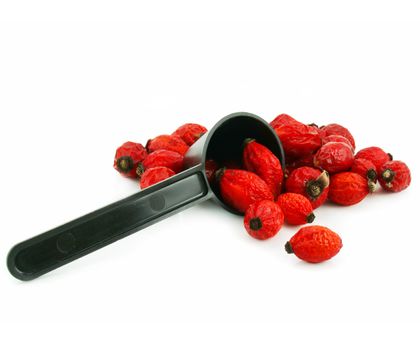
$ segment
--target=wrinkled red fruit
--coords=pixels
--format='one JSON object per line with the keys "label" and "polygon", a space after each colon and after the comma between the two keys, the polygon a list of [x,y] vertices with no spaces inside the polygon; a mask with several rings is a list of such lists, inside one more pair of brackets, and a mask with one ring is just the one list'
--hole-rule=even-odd
{"label": "wrinkled red fruit", "polygon": [[346,137],[339,135],[330,135],[322,138],[322,145],[324,145],[330,142],[341,142],[346,144],[350,146],[352,150],[353,154],[354,153],[354,149],[351,143]]}
{"label": "wrinkled red fruit", "polygon": [[359,158],[354,160],[351,170],[351,172],[356,173],[360,175],[368,180],[369,188],[374,189],[376,188],[377,176],[376,168],[375,166],[370,160],[362,158]]}
{"label": "wrinkled red fruit", "polygon": [[356,149],[355,141],[352,135],[348,129],[338,124],[332,123],[334,124],[329,124],[320,128],[321,130],[322,135],[328,136],[333,135],[339,135],[344,137],[349,140],[354,150],[355,149]]}
{"label": "wrinkled red fruit", "polygon": [[145,171],[142,176],[140,180],[140,188],[143,189],[162,181],[176,174],[175,173],[174,171],[168,168],[164,167],[153,167],[155,168],[150,168]]}
{"label": "wrinkled red fruit", "polygon": [[136,171],[138,164],[144,160],[147,156],[147,152],[145,148],[139,143],[130,142],[126,142],[117,149],[114,159],[114,168],[121,174],[128,177],[135,178],[137,177]]}
{"label": "wrinkled red fruit", "polygon": [[218,164],[215,160],[211,159],[210,159],[205,162],[205,168],[206,176],[209,182],[211,183],[215,180],[215,176],[216,172],[219,168],[219,166]]}
{"label": "wrinkled red fruit", "polygon": [[176,135],[182,138],[183,141],[189,146],[190,146],[198,140],[203,134],[207,132],[207,130],[205,127],[198,124],[191,123],[187,123],[179,127],[172,135]]}
{"label": "wrinkled red fruit", "polygon": [[300,157],[316,151],[321,145],[321,138],[316,127],[303,124],[286,114],[279,114],[270,124],[277,134],[282,143],[286,156],[295,157]]}
{"label": "wrinkled red fruit", "polygon": [[141,176],[147,169],[161,166],[166,167],[172,170],[176,173],[182,171],[183,167],[183,161],[184,157],[178,153],[171,151],[162,149],[153,152],[149,154],[144,160],[144,161],[139,163],[137,170],[138,176]]}
{"label": "wrinkled red fruit", "polygon": [[370,191],[369,185],[367,179],[358,174],[350,172],[344,172],[333,175],[330,180],[330,186],[328,198],[333,202],[340,205],[347,206],[353,205],[358,203],[364,199],[368,195]]}
{"label": "wrinkled red fruit", "polygon": [[321,172],[320,170],[310,167],[302,167],[297,169],[296,169],[291,173],[286,181],[286,190],[289,192],[301,194],[308,198],[314,210],[323,204],[327,199],[329,188],[329,177],[327,172]]}
{"label": "wrinkled red fruit", "polygon": [[243,152],[243,165],[246,170],[256,173],[259,177],[265,181],[276,199],[279,194],[280,194],[283,180],[283,171],[279,160],[268,148],[252,139],[246,139]]}
{"label": "wrinkled red fruit", "polygon": [[286,158],[286,167],[288,170],[289,175],[293,170],[294,170],[300,167],[308,166],[309,167],[313,167],[314,161],[314,154],[308,154],[308,155],[297,158]]}
{"label": "wrinkled red fruit", "polygon": [[263,200],[251,204],[246,211],[244,219],[244,225],[248,233],[253,237],[257,239],[264,240],[273,237],[281,228],[284,222],[284,216],[282,211],[276,203],[268,200]]}
{"label": "wrinkled red fruit", "polygon": [[232,169],[221,169],[217,171],[216,176],[219,182],[220,194],[224,202],[231,207],[239,212],[244,213],[248,207],[250,205],[258,201],[266,199],[273,201],[273,195],[268,186],[259,176],[249,171]]}
{"label": "wrinkled red fruit", "polygon": [[399,192],[404,190],[410,185],[411,181],[411,175],[410,170],[404,162],[400,161],[389,161],[382,165],[380,172],[379,181],[384,190],[391,192]]}
{"label": "wrinkled red fruit", "polygon": [[339,235],[326,227],[314,225],[312,226],[307,226],[302,228],[286,243],[285,248],[288,254],[294,253],[299,258],[307,262],[314,263],[319,263],[332,258],[342,249],[342,241]]}
{"label": "wrinkled red fruit", "polygon": [[331,174],[348,170],[350,169],[353,163],[354,159],[353,152],[349,145],[341,142],[329,142],[320,148],[314,157],[314,164],[315,166],[327,171]]}
{"label": "wrinkled red fruit", "polygon": [[157,150],[164,149],[179,153],[184,156],[187,151],[189,147],[179,136],[175,135],[161,135],[152,139],[147,142],[146,147],[149,153],[153,152]]}
{"label": "wrinkled red fruit", "polygon": [[304,196],[300,194],[294,193],[284,193],[279,196],[277,203],[279,205],[283,212],[286,222],[291,225],[302,225],[307,223],[311,223],[314,221],[315,217],[312,206],[309,200]]}
{"label": "wrinkled red fruit", "polygon": [[356,153],[355,158],[356,159],[362,158],[365,159],[369,160],[375,165],[378,175],[383,164],[387,162],[392,160],[392,155],[388,153],[387,153],[382,149],[378,147],[369,147],[361,150]]}

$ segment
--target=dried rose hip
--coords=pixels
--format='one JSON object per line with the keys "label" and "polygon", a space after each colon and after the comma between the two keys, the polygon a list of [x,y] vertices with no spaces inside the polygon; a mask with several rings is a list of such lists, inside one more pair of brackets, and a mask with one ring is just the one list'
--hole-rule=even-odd
{"label": "dried rose hip", "polygon": [[320,148],[314,157],[314,164],[315,166],[327,171],[330,173],[335,173],[345,171],[350,169],[353,163],[354,159],[353,152],[349,145],[341,142],[329,142]]}
{"label": "dried rose hip", "polygon": [[184,157],[178,153],[172,151],[161,149],[151,153],[145,158],[143,162],[140,162],[137,168],[137,175],[141,176],[147,169],[161,166],[166,167],[172,170],[176,173],[182,171],[183,167],[183,161]]}
{"label": "dried rose hip", "polygon": [[184,156],[187,151],[189,147],[179,136],[175,135],[161,135],[152,139],[147,142],[146,147],[149,153],[153,152],[157,150],[164,149],[179,153]]}
{"label": "dried rose hip", "polygon": [[329,177],[326,171],[321,172],[320,170],[309,167],[300,167],[302,168],[295,169],[289,176],[286,181],[286,190],[289,192],[301,194],[308,198],[312,205],[313,209],[317,208],[325,202],[328,196],[329,186]]}
{"label": "dried rose hip", "polygon": [[276,199],[279,194],[280,194],[283,180],[283,171],[279,160],[268,148],[252,139],[247,139],[244,141],[243,160],[243,164],[246,170],[256,173],[259,177],[265,181]]}
{"label": "dried rose hip", "polygon": [[297,169],[297,168],[306,166],[313,167],[314,161],[314,154],[306,154],[308,155],[297,158],[286,158],[286,167],[288,170],[289,175],[293,170]]}
{"label": "dried rose hip", "polygon": [[190,146],[198,140],[203,134],[207,132],[207,130],[205,127],[198,124],[191,123],[187,123],[179,127],[172,135],[176,135],[182,138],[183,141],[189,146]]}
{"label": "dried rose hip", "polygon": [[330,135],[322,138],[322,145],[324,145],[330,142],[340,142],[348,144],[351,148],[354,154],[354,149],[351,143],[346,137],[339,135]]}
{"label": "dried rose hip", "polygon": [[175,173],[175,172],[169,168],[160,166],[161,167],[156,167],[147,169],[143,174],[140,180],[139,184],[141,189],[144,189],[152,185],[162,181],[176,174]]}
{"label": "dried rose hip", "polygon": [[249,171],[232,169],[226,169],[222,168],[217,171],[216,178],[219,182],[220,193],[225,203],[243,214],[248,207],[248,206],[257,201],[265,199],[273,201],[273,195],[268,186],[259,176]]}
{"label": "dried rose hip", "polygon": [[410,170],[404,162],[400,161],[389,161],[382,165],[380,172],[379,181],[384,190],[391,192],[399,192],[404,190],[410,185],[411,181],[411,175]]}
{"label": "dried rose hip", "polygon": [[388,161],[392,160],[392,155],[388,153],[387,153],[382,149],[378,147],[369,147],[361,150],[356,153],[355,158],[356,159],[357,159],[361,158],[370,160],[375,166],[376,168],[377,173],[379,173],[380,169],[384,163],[388,162]]}
{"label": "dried rose hip", "polygon": [[339,252],[342,247],[342,241],[339,235],[326,227],[314,225],[312,226],[307,226],[300,229],[285,245],[286,252],[290,254],[293,253],[299,258],[307,262],[314,263],[319,263],[334,257]]}
{"label": "dried rose hip", "polygon": [[286,114],[279,114],[270,124],[277,134],[281,141],[286,155],[288,156],[299,157],[312,153],[319,149],[321,145],[321,138],[316,127],[303,124]]}
{"label": "dried rose hip", "polygon": [[114,160],[114,168],[124,176],[135,178],[137,177],[136,170],[138,164],[144,160],[147,156],[147,152],[145,148],[139,143],[130,142],[126,142],[118,148],[115,155]]}
{"label": "dried rose hip", "polygon": [[219,167],[218,163],[215,160],[211,159],[207,159],[205,163],[205,168],[206,176],[209,182],[212,183],[215,179],[215,174]]}
{"label": "dried rose hip", "polygon": [[360,175],[368,180],[368,185],[372,192],[376,188],[377,178],[377,174],[375,165],[369,160],[363,158],[359,158],[354,160],[351,170],[351,172],[356,173]]}
{"label": "dried rose hip", "polygon": [[248,233],[253,237],[257,239],[264,240],[273,237],[281,228],[284,222],[284,216],[282,211],[277,204],[269,200],[263,200],[251,204],[246,211],[244,219],[244,225]]}
{"label": "dried rose hip", "polygon": [[345,206],[348,206],[356,204],[363,200],[372,190],[369,186],[367,179],[358,174],[350,172],[344,172],[333,175],[330,180],[330,187],[328,197],[332,202]]}
{"label": "dried rose hip", "polygon": [[304,196],[300,194],[294,193],[284,193],[279,196],[277,203],[279,205],[283,212],[286,222],[291,225],[302,225],[307,223],[311,223],[314,221],[315,217],[312,206],[309,200]]}
{"label": "dried rose hip", "polygon": [[356,149],[355,141],[352,135],[348,129],[338,124],[332,123],[334,124],[329,124],[320,128],[321,130],[321,134],[326,136],[335,135],[339,135],[345,137],[351,144],[353,149]]}

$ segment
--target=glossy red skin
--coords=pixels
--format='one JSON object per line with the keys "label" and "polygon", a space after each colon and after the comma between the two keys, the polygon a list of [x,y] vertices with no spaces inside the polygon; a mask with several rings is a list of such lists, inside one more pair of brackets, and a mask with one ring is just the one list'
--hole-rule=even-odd
{"label": "glossy red skin", "polygon": [[[129,142],[125,142],[124,144],[117,148],[116,153],[114,159],[114,167],[121,175],[132,178],[137,178],[136,170],[139,163],[143,161],[147,157],[147,152],[145,148],[139,143]],[[131,169],[126,172],[121,171],[118,167],[118,159],[121,157],[130,157],[131,159],[132,165]]]}
{"label": "glossy red skin", "polygon": [[[281,194],[277,200],[277,204],[279,205],[283,212],[286,222],[291,225],[302,225],[308,223],[308,219],[313,212],[312,206],[309,200],[304,196],[300,194],[294,193],[285,193]],[[313,218],[309,221],[313,221]]]}
{"label": "glossy red skin", "polygon": [[[400,161],[389,161],[382,165],[380,171],[379,182],[383,189],[389,192],[399,192],[404,190],[410,185],[411,181],[411,173],[409,168],[404,162]],[[393,179],[389,182],[385,181],[384,176],[384,172],[388,171],[389,169],[395,174]]]}
{"label": "glossy red skin", "polygon": [[314,263],[319,263],[330,259],[336,255],[342,248],[342,241],[339,235],[326,227],[314,225],[312,226],[307,226],[302,228],[290,239],[289,243],[295,255],[299,258],[307,262]]}
{"label": "glossy red skin", "polygon": [[353,153],[354,153],[354,149],[351,143],[346,137],[339,135],[330,135],[322,138],[322,145],[324,145],[330,142],[342,142],[348,144],[351,148]]}
{"label": "glossy red skin", "polygon": [[367,179],[358,174],[350,172],[344,172],[333,175],[330,180],[330,186],[328,198],[333,202],[340,205],[347,206],[353,205],[358,203],[364,199],[369,193],[369,188]]}
{"label": "glossy red skin", "polygon": [[229,169],[225,169],[219,178],[220,195],[222,196],[224,202],[231,207],[241,213],[245,212],[248,206],[258,201],[266,199],[273,201],[274,199],[273,195],[268,186],[259,176],[251,172],[245,170]]}
{"label": "glossy red skin", "polygon": [[179,136],[175,135],[160,135],[150,140],[146,143],[146,147],[149,153],[153,152],[157,150],[164,149],[179,153],[183,156],[188,151],[189,147]]}
{"label": "glossy red skin", "polygon": [[292,171],[288,177],[286,181],[286,191],[289,192],[301,194],[309,199],[313,209],[315,209],[322,205],[328,198],[329,187],[325,187],[320,195],[315,199],[311,198],[311,197],[306,191],[306,186],[309,181],[316,180],[321,174],[321,170],[310,167],[301,167]]}
{"label": "glossy red skin", "polygon": [[[351,172],[357,173],[358,174],[365,178],[369,179],[375,182],[376,184],[377,177],[376,168],[374,164],[374,163],[367,159],[361,158],[359,158],[354,160],[351,170]],[[369,172],[374,174],[374,178],[369,178],[368,176]]]}
{"label": "glossy red skin", "polygon": [[283,179],[283,171],[279,160],[268,148],[254,140],[252,140],[245,145],[243,152],[243,164],[245,169],[255,173],[265,181],[273,194],[274,198],[277,198],[281,191]]}
{"label": "glossy red skin", "polygon": [[215,160],[211,159],[210,159],[205,162],[205,168],[206,176],[209,182],[212,183],[215,179],[215,174],[219,167],[218,163]]}
{"label": "glossy red skin", "polygon": [[[274,236],[280,230],[283,225],[284,221],[284,216],[282,211],[279,206],[275,203],[271,201],[267,200],[263,200],[254,203],[249,206],[245,213],[244,221],[244,225],[247,232],[254,238],[261,240],[265,240]],[[256,230],[252,229],[250,223],[252,219],[259,219],[261,223],[261,228]]]}
{"label": "glossy red skin", "polygon": [[321,126],[322,134],[326,136],[335,135],[339,135],[344,137],[349,140],[354,150],[356,147],[355,141],[352,135],[348,129],[338,124],[332,123],[322,127]]}
{"label": "glossy red skin", "polygon": [[156,167],[154,168],[150,168],[145,171],[142,176],[139,183],[141,189],[144,189],[148,187],[164,180],[176,174],[175,173],[174,171],[168,168],[164,167]]}
{"label": "glossy red skin", "polygon": [[162,150],[157,150],[149,154],[144,160],[139,167],[143,172],[150,168],[158,167],[161,166],[166,167],[172,170],[177,173],[183,170],[183,163],[184,157],[178,153],[172,151],[161,149]]}
{"label": "glossy red skin", "polygon": [[381,169],[382,165],[391,160],[392,160],[392,157],[382,149],[374,146],[375,147],[370,147],[362,149],[356,153],[355,158],[356,159],[357,159],[361,158],[370,160],[375,165],[377,173],[379,174]]}
{"label": "glossy red skin", "polygon": [[190,146],[198,140],[203,134],[207,132],[207,128],[201,125],[192,123],[188,123],[179,127],[172,135],[176,135],[182,138],[183,141],[189,146]]}
{"label": "glossy red skin", "polygon": [[277,134],[282,143],[284,151],[287,156],[298,157],[304,156],[317,150],[321,147],[321,138],[316,127],[303,124],[286,114],[279,114],[270,124]]}
{"label": "glossy red skin", "polygon": [[345,171],[350,169],[353,163],[354,159],[353,152],[350,146],[344,143],[340,142],[329,142],[320,148],[318,152],[314,155],[314,165],[329,172],[331,174],[340,172]]}

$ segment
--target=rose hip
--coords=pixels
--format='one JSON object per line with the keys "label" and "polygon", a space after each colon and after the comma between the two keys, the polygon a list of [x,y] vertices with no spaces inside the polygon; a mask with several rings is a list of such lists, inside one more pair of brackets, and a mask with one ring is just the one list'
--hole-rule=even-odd
{"label": "rose hip", "polygon": [[148,187],[164,180],[176,174],[175,173],[174,171],[168,168],[164,167],[153,167],[155,168],[150,168],[145,171],[142,176],[139,183],[141,189],[144,189]]}
{"label": "rose hip", "polygon": [[353,149],[356,149],[355,141],[352,135],[348,129],[338,124],[332,123],[334,124],[329,124],[320,128],[321,130],[321,134],[325,136],[335,135],[339,135],[345,137],[351,144]]}
{"label": "rose hip", "polygon": [[206,176],[209,182],[212,183],[215,179],[215,174],[219,167],[218,163],[215,160],[211,159],[207,159],[205,163],[205,168]]}
{"label": "rose hip", "polygon": [[376,187],[377,179],[377,174],[375,165],[369,160],[363,158],[359,158],[354,160],[351,170],[351,172],[356,173],[367,179],[369,187],[371,190],[372,193]]}
{"label": "rose hip", "polygon": [[277,134],[281,141],[286,155],[289,156],[300,157],[316,151],[321,145],[321,139],[316,127],[303,124],[286,114],[279,114],[270,124]]}
{"label": "rose hip", "polygon": [[311,223],[314,221],[315,217],[312,206],[309,200],[304,196],[300,194],[294,193],[284,193],[279,196],[277,203],[279,205],[283,212],[286,222],[291,225],[302,225],[307,223]]}
{"label": "rose hip", "polygon": [[330,180],[330,187],[328,197],[331,201],[339,205],[348,206],[356,204],[363,200],[367,196],[371,190],[368,183],[367,179],[358,174],[350,172],[344,172],[333,175]]}
{"label": "rose hip", "polygon": [[302,228],[286,243],[285,248],[286,252],[290,254],[293,253],[299,258],[307,262],[314,263],[319,263],[332,258],[342,249],[342,241],[339,235],[326,227],[314,225],[312,226],[307,226]]}
{"label": "rose hip", "polygon": [[263,200],[265,199],[273,201],[273,195],[268,186],[259,176],[249,171],[232,169],[223,169],[225,168],[217,170],[216,177],[219,182],[220,194],[226,204],[238,211],[244,213],[248,207],[248,206],[257,201]]}
{"label": "rose hip", "polygon": [[341,142],[329,142],[320,148],[314,157],[314,165],[331,173],[335,173],[345,171],[350,169],[353,163],[354,159],[353,152],[349,145]]}
{"label": "rose hip", "polygon": [[146,147],[149,153],[153,152],[157,150],[164,149],[179,153],[184,156],[187,151],[189,147],[179,136],[175,135],[161,135],[152,139],[147,142]]}
{"label": "rose hip", "polygon": [[286,190],[289,192],[301,194],[308,198],[312,205],[313,209],[317,208],[323,204],[327,199],[329,188],[329,177],[326,171],[321,172],[320,170],[310,167],[300,167],[302,168],[295,169],[289,176],[286,181]]}
{"label": "rose hip", "polygon": [[349,145],[352,150],[353,154],[354,153],[354,149],[351,143],[346,137],[339,135],[330,135],[322,138],[322,145],[324,145],[330,142],[341,142],[346,144]]}
{"label": "rose hip", "polygon": [[143,162],[140,162],[137,168],[137,175],[141,176],[147,169],[161,166],[166,167],[172,170],[176,173],[182,171],[183,165],[183,161],[184,157],[181,155],[179,153],[163,149],[155,151],[151,153],[145,158]]}
{"label": "rose hip", "polygon": [[207,130],[205,127],[198,124],[191,123],[187,123],[179,127],[172,135],[176,135],[182,138],[183,141],[189,146],[190,146],[198,140],[203,134],[207,132]]}
{"label": "rose hip", "polygon": [[244,169],[255,173],[263,179],[269,187],[275,198],[280,194],[283,180],[283,171],[279,160],[268,148],[252,139],[247,139],[244,141],[243,160]]}
{"label": "rose hip", "polygon": [[411,175],[410,170],[404,162],[400,161],[389,161],[382,165],[380,172],[379,181],[383,189],[390,192],[399,192],[404,190],[410,185],[411,181]]}
{"label": "rose hip", "polygon": [[274,236],[281,228],[284,222],[284,216],[282,211],[277,204],[269,200],[263,200],[251,204],[246,211],[244,219],[244,225],[248,233],[256,239],[265,240]]}
{"label": "rose hip", "polygon": [[376,168],[377,173],[379,173],[380,169],[384,163],[388,162],[388,161],[392,160],[392,155],[388,153],[387,153],[382,149],[378,147],[369,147],[361,150],[356,153],[355,158],[356,159],[357,159],[361,158],[370,160],[375,166]]}
{"label": "rose hip", "polygon": [[129,142],[125,142],[124,144],[117,148],[116,153],[114,159],[114,167],[118,172],[124,176],[133,178],[137,177],[136,171],[138,164],[144,160],[147,156],[147,152],[145,148],[139,143]]}

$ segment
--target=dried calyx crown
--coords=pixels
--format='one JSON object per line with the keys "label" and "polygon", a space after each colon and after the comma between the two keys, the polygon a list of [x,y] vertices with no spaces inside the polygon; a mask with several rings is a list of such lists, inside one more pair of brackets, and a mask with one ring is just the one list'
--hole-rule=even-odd
{"label": "dried calyx crown", "polygon": [[314,180],[308,181],[306,185],[306,193],[314,200],[318,198],[322,193],[325,188],[329,186],[329,175],[327,171],[323,171],[319,176],[319,177]]}
{"label": "dried calyx crown", "polygon": [[124,173],[126,173],[130,171],[133,167],[133,161],[131,157],[129,156],[122,156],[117,159],[117,166],[120,171]]}
{"label": "dried calyx crown", "polygon": [[251,229],[255,231],[257,231],[261,229],[262,227],[263,226],[261,221],[260,218],[256,217],[254,218],[252,218],[249,223]]}

